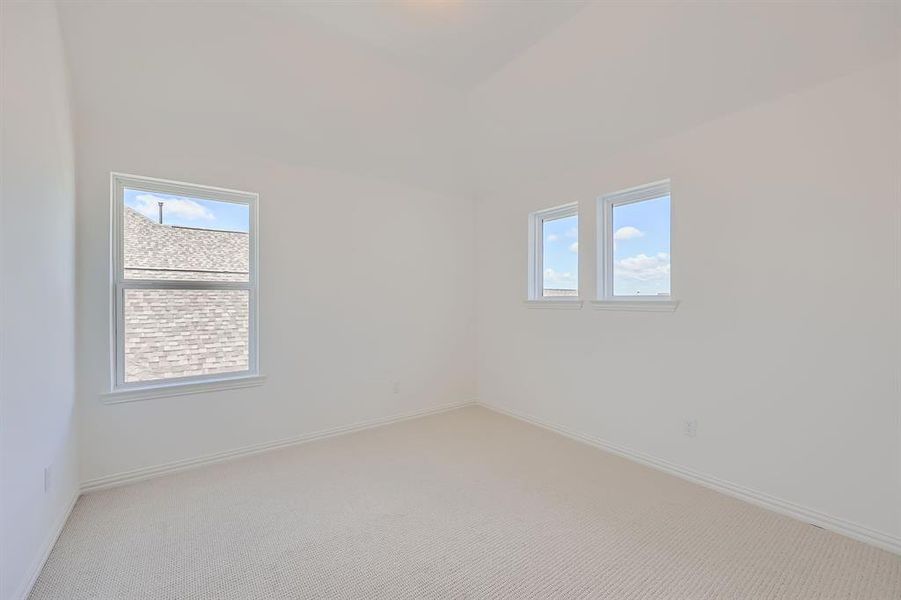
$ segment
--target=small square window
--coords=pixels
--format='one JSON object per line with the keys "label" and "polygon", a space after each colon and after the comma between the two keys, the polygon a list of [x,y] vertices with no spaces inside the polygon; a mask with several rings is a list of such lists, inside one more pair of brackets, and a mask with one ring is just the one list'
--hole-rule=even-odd
{"label": "small square window", "polygon": [[532,213],[530,217],[529,284],[528,296],[529,300],[578,300],[579,295],[578,276],[578,204],[571,204]]}
{"label": "small square window", "polygon": [[669,180],[603,196],[598,202],[598,296],[599,300],[670,300],[672,295],[670,238],[671,234],[671,201]]}

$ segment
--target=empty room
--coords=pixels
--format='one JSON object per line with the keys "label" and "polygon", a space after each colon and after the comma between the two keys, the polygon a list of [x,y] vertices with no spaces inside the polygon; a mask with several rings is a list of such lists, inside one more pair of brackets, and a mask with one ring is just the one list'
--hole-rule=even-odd
{"label": "empty room", "polygon": [[672,600],[901,600],[901,1],[442,0],[0,0],[0,600],[537,599]]}

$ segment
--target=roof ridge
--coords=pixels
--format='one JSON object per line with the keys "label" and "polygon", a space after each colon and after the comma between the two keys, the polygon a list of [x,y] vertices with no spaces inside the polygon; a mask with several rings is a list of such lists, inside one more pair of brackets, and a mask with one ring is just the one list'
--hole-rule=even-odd
{"label": "roof ridge", "polygon": [[154,225],[161,225],[156,220],[151,219],[144,214],[132,207],[125,205],[126,212],[130,212]]}
{"label": "roof ridge", "polygon": [[127,212],[130,212],[153,225],[178,229],[201,231],[206,231],[220,233],[231,233],[236,234],[249,235],[249,232],[234,230],[217,229],[198,227],[194,227],[182,225],[173,225],[162,223],[152,219],[143,213],[130,206],[126,205],[125,208]]}
{"label": "roof ridge", "polygon": [[205,231],[221,233],[230,233],[237,234],[248,235],[248,232],[233,230],[213,229],[209,228],[195,227],[180,225],[166,225],[169,227],[176,229],[182,229],[200,231]]}

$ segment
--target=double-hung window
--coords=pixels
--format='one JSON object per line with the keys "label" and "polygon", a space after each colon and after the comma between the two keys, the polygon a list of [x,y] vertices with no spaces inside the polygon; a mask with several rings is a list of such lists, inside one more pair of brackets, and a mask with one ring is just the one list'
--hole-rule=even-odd
{"label": "double-hung window", "polygon": [[544,303],[548,305],[568,304],[574,306],[579,305],[578,216],[578,204],[574,203],[529,214],[529,259],[528,300],[533,303]]}
{"label": "double-hung window", "polygon": [[674,310],[677,304],[672,297],[671,259],[671,196],[669,179],[601,196],[597,203],[598,249],[597,300],[593,303],[599,308],[621,308],[626,307],[643,310]]}
{"label": "double-hung window", "polygon": [[200,388],[216,387],[215,382],[237,385],[258,379],[258,283],[257,194],[113,173],[112,180],[112,391],[124,393],[149,389]]}

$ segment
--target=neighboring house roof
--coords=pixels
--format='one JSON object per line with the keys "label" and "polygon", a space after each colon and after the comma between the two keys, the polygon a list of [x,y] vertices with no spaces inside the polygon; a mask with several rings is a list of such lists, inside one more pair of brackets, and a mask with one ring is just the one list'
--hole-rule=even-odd
{"label": "neighboring house roof", "polygon": [[127,289],[125,297],[125,353],[126,381],[145,381],[163,378],[242,371],[248,369],[248,292],[244,290],[189,290]]}
{"label": "neighboring house roof", "polygon": [[[128,289],[124,298],[125,342],[125,382],[147,381],[164,378],[242,371],[248,368],[248,334],[249,298],[246,290],[190,290]],[[249,268],[248,233],[208,230],[160,224],[126,206],[124,229],[125,278],[208,281],[247,281]]]}
{"label": "neighboring house roof", "polygon": [[249,237],[246,233],[174,226],[157,223],[130,207],[126,207],[124,223],[124,261],[127,277],[148,278],[211,280],[246,280],[249,268]]}

